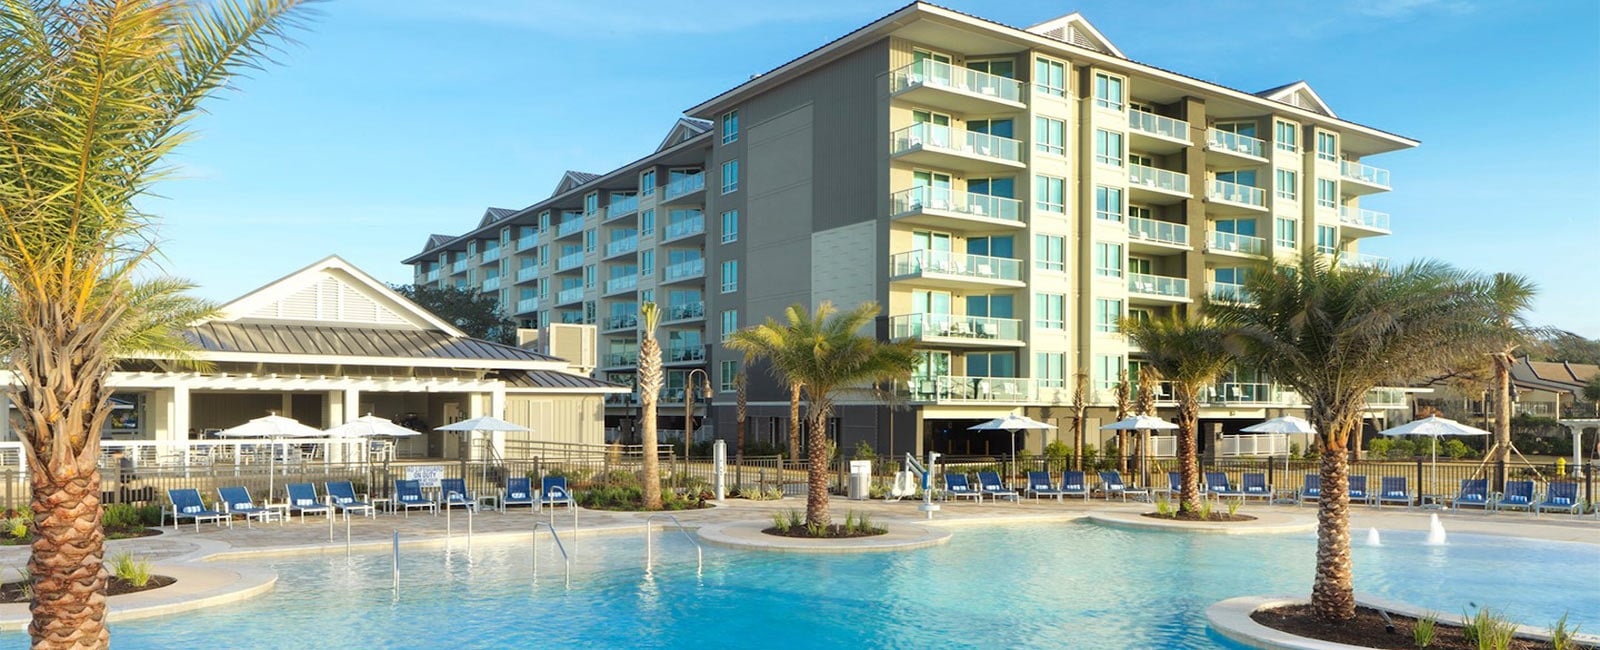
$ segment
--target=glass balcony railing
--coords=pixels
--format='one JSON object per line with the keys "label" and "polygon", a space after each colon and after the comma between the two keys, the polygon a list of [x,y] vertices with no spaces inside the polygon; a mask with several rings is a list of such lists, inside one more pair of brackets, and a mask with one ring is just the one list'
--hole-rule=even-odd
{"label": "glass balcony railing", "polygon": [[1340,207],[1340,221],[1346,224],[1381,230],[1390,230],[1390,215],[1382,212],[1348,207]]}
{"label": "glass balcony railing", "polygon": [[891,92],[897,92],[917,85],[938,86],[1013,102],[1020,102],[1021,84],[1017,80],[926,59],[901,67],[891,74]]}
{"label": "glass balcony railing", "polygon": [[1390,178],[1388,170],[1363,164],[1358,162],[1343,160],[1341,164],[1341,175],[1345,178],[1383,187],[1390,187]]}
{"label": "glass balcony railing", "polygon": [[891,338],[918,338],[931,337],[988,339],[1004,341],[1020,340],[1020,320],[1013,319],[947,314],[911,314],[890,317]]}
{"label": "glass balcony railing", "polygon": [[1129,237],[1136,240],[1151,241],[1182,246],[1188,245],[1189,241],[1188,225],[1138,217],[1128,217]]}
{"label": "glass balcony railing", "polygon": [[1213,179],[1209,183],[1208,194],[1209,199],[1260,207],[1265,207],[1265,193],[1263,189],[1248,185]]}
{"label": "glass balcony railing", "polygon": [[1208,289],[1210,297],[1215,300],[1230,302],[1248,302],[1248,295],[1245,290],[1244,285],[1232,283],[1213,282],[1208,285]]}
{"label": "glass balcony railing", "polygon": [[1232,403],[1276,403],[1278,391],[1272,383],[1262,383],[1225,382],[1209,390],[1211,402]]}
{"label": "glass balcony railing", "polygon": [[616,314],[606,318],[604,322],[604,328],[607,330],[613,330],[628,329],[636,327],[638,322],[638,316],[635,314]]}
{"label": "glass balcony railing", "polygon": [[565,237],[575,235],[583,231],[584,221],[581,219],[570,219],[560,223],[557,227],[556,232],[556,238]]}
{"label": "glass balcony railing", "polygon": [[698,258],[667,265],[663,271],[663,280],[669,282],[701,276],[704,274],[704,258]]}
{"label": "glass balcony railing", "polygon": [[451,265],[451,273],[454,274],[464,273],[468,267],[468,263],[466,258],[455,260]]}
{"label": "glass balcony railing", "polygon": [[695,302],[672,304],[668,306],[663,314],[663,322],[700,319],[704,317],[704,301]]}
{"label": "glass balcony railing", "polygon": [[1020,222],[1021,202],[1011,198],[959,191],[940,187],[922,186],[896,192],[891,197],[892,213],[898,215],[927,210],[956,213],[976,217]]}
{"label": "glass balcony railing", "polygon": [[663,231],[662,241],[668,241],[704,233],[705,225],[704,215],[696,215],[668,224]]}
{"label": "glass balcony railing", "polygon": [[1021,143],[1017,140],[989,134],[973,132],[929,123],[918,123],[891,133],[891,154],[897,154],[918,147],[961,153],[998,160],[1021,163]]}
{"label": "glass balcony railing", "polygon": [[629,235],[620,239],[614,240],[608,243],[606,247],[606,256],[609,257],[619,255],[636,251],[638,247],[638,239],[637,235]]}
{"label": "glass balcony railing", "polygon": [[1264,156],[1265,142],[1257,138],[1211,128],[1208,132],[1208,146],[1213,149],[1218,149],[1240,154],[1259,158]]}
{"label": "glass balcony railing", "polygon": [[519,299],[516,304],[516,309],[517,313],[524,313],[537,311],[539,307],[539,300],[536,298],[527,298]]}
{"label": "glass balcony railing", "polygon": [[1026,378],[962,376],[941,375],[930,377],[915,377],[905,382],[905,395],[910,401],[927,402],[963,401],[1020,402],[1036,401],[1038,397],[1037,380]]}
{"label": "glass balcony railing", "polygon": [[584,292],[583,287],[575,287],[564,289],[558,292],[557,299],[557,304],[564,304],[576,302],[582,299]]}
{"label": "glass balcony railing", "polygon": [[1189,191],[1189,178],[1187,174],[1138,164],[1129,164],[1129,180],[1131,184],[1166,191],[1187,194]]}
{"label": "glass balcony railing", "polygon": [[1128,113],[1130,131],[1140,132],[1148,134],[1187,142],[1189,138],[1189,124],[1185,121],[1158,115],[1144,111],[1130,109]]}
{"label": "glass balcony railing", "polygon": [[605,290],[607,294],[634,290],[637,286],[638,276],[635,274],[611,278],[606,281]]}
{"label": "glass balcony railing", "polygon": [[1340,265],[1348,267],[1378,267],[1385,266],[1389,263],[1389,258],[1382,256],[1358,253],[1343,253],[1340,257]]}
{"label": "glass balcony railing", "polygon": [[569,310],[558,312],[557,318],[560,323],[565,324],[584,324],[584,315],[581,311]]}
{"label": "glass balcony railing", "polygon": [[539,274],[539,270],[537,266],[530,266],[518,270],[515,277],[517,283],[527,282],[536,279]]}
{"label": "glass balcony railing", "polygon": [[632,366],[637,364],[639,355],[637,351],[628,351],[626,352],[614,352],[605,354],[602,359],[603,366],[610,367]]}
{"label": "glass balcony railing", "polygon": [[1188,282],[1186,278],[1134,273],[1128,273],[1128,289],[1131,293],[1145,295],[1176,298],[1188,298]]}
{"label": "glass balcony railing", "polygon": [[427,271],[424,275],[424,283],[433,283],[437,281],[440,275],[440,272],[438,268],[434,268]]}
{"label": "glass balcony railing", "polygon": [[499,247],[485,249],[480,256],[480,263],[488,263],[498,260],[501,256],[501,251]]}
{"label": "glass balcony railing", "polygon": [[620,198],[614,198],[606,209],[605,219],[610,220],[636,212],[638,210],[639,200],[637,196],[628,196]]}
{"label": "glass balcony railing", "polygon": [[582,265],[584,255],[581,251],[566,254],[558,257],[556,263],[557,271],[563,271],[577,268]]}
{"label": "glass balcony railing", "polygon": [[891,275],[896,277],[912,275],[931,274],[953,275],[977,279],[992,280],[1020,281],[1021,261],[1016,259],[929,250],[914,250],[893,255],[891,259]]}
{"label": "glass balcony railing", "polygon": [[706,349],[704,345],[670,345],[664,352],[664,362],[683,362],[704,361],[706,354]]}
{"label": "glass balcony railing", "polygon": [[498,291],[501,287],[502,281],[500,276],[492,276],[484,279],[480,286],[480,291],[485,293]]}
{"label": "glass balcony railing", "polygon": [[1253,255],[1263,255],[1266,249],[1266,242],[1264,238],[1219,231],[1210,231],[1210,251],[1232,252]]}
{"label": "glass balcony railing", "polygon": [[515,248],[516,252],[522,252],[534,248],[537,244],[537,236],[531,234],[529,235],[524,235],[516,240]]}
{"label": "glass balcony railing", "polygon": [[694,174],[683,176],[669,182],[663,189],[663,199],[669,201],[705,189],[705,176],[703,171]]}

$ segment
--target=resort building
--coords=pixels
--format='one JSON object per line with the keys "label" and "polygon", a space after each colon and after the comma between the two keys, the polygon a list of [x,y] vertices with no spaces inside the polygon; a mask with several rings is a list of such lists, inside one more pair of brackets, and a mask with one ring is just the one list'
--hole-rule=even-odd
{"label": "resort building", "polygon": [[[710,385],[711,394],[696,407],[718,437],[732,438],[740,355],[719,345],[732,331],[777,315],[791,303],[881,304],[878,337],[918,342],[922,363],[888,404],[864,393],[841,402],[835,421],[841,450],[864,441],[883,452],[998,453],[1009,448],[1008,435],[967,431],[976,422],[1014,412],[1057,424],[1060,432],[1027,436],[1028,449],[1068,435],[1075,375],[1087,375],[1092,433],[1112,418],[1113,387],[1123,371],[1137,377],[1141,355],[1119,331],[1118,321],[1192,310],[1202,299],[1247,300],[1240,287],[1250,263],[1320,254],[1345,265],[1382,263],[1361,251],[1362,240],[1390,233],[1390,217],[1375,206],[1392,183],[1374,157],[1418,145],[1416,141],[1341,118],[1304,81],[1256,92],[1237,90],[1134,61],[1077,13],[1019,29],[919,1],[690,108],[651,154],[605,174],[567,172],[551,195],[519,210],[492,208],[464,235],[431,235],[422,251],[404,260],[415,269],[415,282],[494,292],[507,312],[526,324],[591,323],[599,327],[599,379],[631,385],[638,348],[637,304],[654,300],[666,309],[660,335],[668,374],[661,428],[681,427],[686,386]],[[1231,455],[1288,451],[1281,436],[1222,436],[1259,420],[1306,409],[1299,398],[1252,368],[1240,367],[1218,384],[1201,412],[1205,453]],[[786,437],[787,392],[761,368],[752,369],[747,441],[782,442]],[[607,424],[628,432],[636,403],[620,397],[609,402]],[[1373,417],[1408,411],[1401,391],[1380,391],[1373,399]]]}
{"label": "resort building", "polygon": [[[1584,388],[1600,371],[1600,366],[1565,362],[1538,362],[1524,356],[1514,362],[1509,370],[1513,399],[1511,412],[1515,415],[1527,415],[1551,418],[1595,417],[1597,405],[1584,399]],[[1433,395],[1417,395],[1416,407],[1437,409],[1448,416],[1468,421],[1494,416],[1494,386],[1486,383],[1477,386],[1439,385]]]}

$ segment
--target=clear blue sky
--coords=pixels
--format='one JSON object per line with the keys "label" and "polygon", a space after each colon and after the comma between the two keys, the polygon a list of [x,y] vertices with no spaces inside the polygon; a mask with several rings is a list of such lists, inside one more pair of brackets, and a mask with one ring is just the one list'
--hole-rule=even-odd
{"label": "clear blue sky", "polygon": [[[564,169],[604,172],[649,152],[683,109],[903,6],[894,0],[809,0],[805,2],[569,0],[342,0],[321,5],[322,15],[275,66],[242,80],[194,124],[201,133],[174,160],[184,179],[165,183],[145,206],[160,215],[167,270],[202,284],[201,295],[223,301],[334,252],[387,281],[410,281],[400,260],[419,250],[429,232],[456,234],[475,224],[485,206],[520,208],[547,196]],[[1363,251],[1401,259],[1432,257],[1477,270],[1525,273],[1541,285],[1535,321],[1600,338],[1600,93],[1600,3],[1445,0],[1366,0],[1349,3],[1046,1],[952,2],[957,9],[1021,27],[1079,10],[1131,58],[1251,92],[1305,78],[1342,117],[1422,140],[1423,147],[1374,160],[1392,171],[1395,191],[1367,203],[1393,215],[1394,236],[1363,242]]]}

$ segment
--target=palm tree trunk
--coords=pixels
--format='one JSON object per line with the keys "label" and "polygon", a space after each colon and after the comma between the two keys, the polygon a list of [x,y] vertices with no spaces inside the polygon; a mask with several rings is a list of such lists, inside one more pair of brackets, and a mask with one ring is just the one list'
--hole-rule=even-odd
{"label": "palm tree trunk", "polygon": [[1344,621],[1354,618],[1355,610],[1349,529],[1348,458],[1344,447],[1324,441],[1320,458],[1319,472],[1321,488],[1318,504],[1318,515],[1316,569],[1312,593],[1311,604],[1317,617],[1326,621]]}
{"label": "palm tree trunk", "polygon": [[800,406],[802,385],[797,383],[791,383],[789,387],[790,391],[789,416],[789,427],[788,434],[789,438],[788,455],[791,462],[798,459],[801,453],[800,436],[801,421]]}
{"label": "palm tree trunk", "polygon": [[1196,439],[1198,424],[1198,405],[1194,389],[1180,383],[1175,385],[1175,393],[1178,403],[1178,459],[1180,475],[1179,513],[1199,514],[1201,510],[1199,483],[1198,453]]}
{"label": "palm tree trunk", "polygon": [[825,398],[820,398],[813,392],[810,413],[810,435],[807,441],[808,465],[807,526],[819,525],[826,526],[830,524],[828,479],[829,475],[826,427],[828,418],[831,414],[831,403]]}
{"label": "palm tree trunk", "polygon": [[1080,410],[1076,415],[1074,419],[1074,461],[1075,469],[1080,471],[1084,470],[1084,459],[1085,455],[1084,448],[1085,443],[1084,418],[1084,413]]}
{"label": "palm tree trunk", "polygon": [[1503,490],[1507,477],[1506,471],[1510,457],[1511,445],[1510,431],[1512,398],[1509,368],[1510,361],[1509,354],[1496,353],[1492,358],[1496,395],[1496,403],[1494,429],[1494,453],[1486,459],[1494,465],[1493,490]]}
{"label": "palm tree trunk", "polygon": [[1118,469],[1119,473],[1124,474],[1128,473],[1127,432],[1123,431],[1117,431],[1116,434],[1118,461]]}
{"label": "palm tree trunk", "polygon": [[98,469],[90,465],[87,472],[74,476],[64,472],[54,479],[49,472],[34,471],[32,475],[35,538],[28,567],[33,576],[35,598],[29,607],[33,617],[28,630],[34,641],[33,648],[109,647],[109,634],[105,624],[107,576],[103,567],[103,534]]}

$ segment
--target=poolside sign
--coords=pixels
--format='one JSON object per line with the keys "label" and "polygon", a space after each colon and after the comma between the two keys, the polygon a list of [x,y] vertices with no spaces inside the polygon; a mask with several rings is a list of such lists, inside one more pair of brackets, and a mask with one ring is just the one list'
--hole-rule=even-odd
{"label": "poolside sign", "polygon": [[407,480],[414,480],[419,482],[419,487],[428,488],[439,488],[445,469],[441,466],[405,466],[405,475]]}

